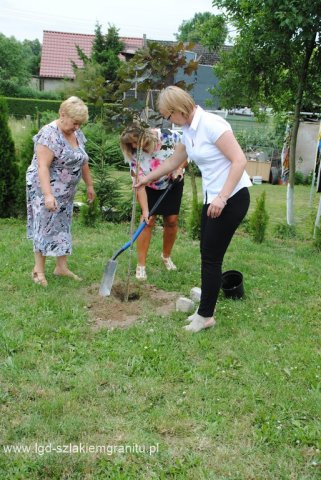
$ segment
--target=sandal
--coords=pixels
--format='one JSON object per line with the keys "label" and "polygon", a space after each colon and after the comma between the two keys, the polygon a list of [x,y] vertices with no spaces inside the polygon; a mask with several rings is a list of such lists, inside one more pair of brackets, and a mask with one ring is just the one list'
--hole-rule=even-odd
{"label": "sandal", "polygon": [[165,266],[167,270],[171,271],[172,270],[177,270],[177,268],[175,264],[173,262],[170,257],[164,257],[162,253],[161,257]]}
{"label": "sandal", "polygon": [[56,276],[61,277],[68,277],[73,279],[74,280],[78,281],[82,281],[82,278],[75,274],[69,270],[64,271],[60,272],[54,270],[53,274]]}
{"label": "sandal", "polygon": [[33,270],[31,275],[34,282],[35,283],[45,287],[47,287],[48,283],[45,277],[45,276],[44,272],[38,272],[34,270]]}
{"label": "sandal", "polygon": [[146,268],[147,267],[143,266],[137,265],[136,270],[136,278],[139,280],[145,280],[147,279]]}

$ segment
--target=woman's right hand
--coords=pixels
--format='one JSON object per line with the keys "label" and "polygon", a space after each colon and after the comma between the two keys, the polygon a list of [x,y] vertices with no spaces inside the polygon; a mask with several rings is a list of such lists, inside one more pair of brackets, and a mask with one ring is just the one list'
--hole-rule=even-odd
{"label": "woman's right hand", "polygon": [[149,222],[149,213],[148,209],[146,210],[142,210],[142,217],[143,221],[145,221],[147,225]]}
{"label": "woman's right hand", "polygon": [[140,176],[137,180],[137,182],[132,186],[136,189],[140,189],[140,188],[145,186],[148,185],[149,181],[148,181],[146,176],[142,177]]}
{"label": "woman's right hand", "polygon": [[50,211],[56,211],[58,207],[58,204],[56,199],[52,194],[49,194],[45,195],[45,208],[46,208]]}

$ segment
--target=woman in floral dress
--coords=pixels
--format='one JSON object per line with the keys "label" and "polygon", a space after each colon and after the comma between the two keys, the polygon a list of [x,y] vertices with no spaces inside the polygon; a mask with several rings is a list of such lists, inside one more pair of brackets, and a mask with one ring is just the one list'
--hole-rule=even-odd
{"label": "woman in floral dress", "polygon": [[[170,256],[173,247],[176,239],[178,228],[178,218],[183,190],[183,181],[175,184],[164,200],[158,207],[154,215],[149,218],[149,211],[168,186],[170,181],[179,175],[183,178],[184,169],[182,164],[178,169],[149,184],[138,192],[137,198],[142,210],[141,221],[145,220],[148,224],[137,240],[137,253],[138,261],[136,269],[136,278],[143,280],[147,279],[146,268],[146,258],[151,238],[152,230],[158,214],[163,216],[164,222],[162,260],[167,270],[177,270]],[[139,125],[135,124],[126,128],[121,135],[120,144],[125,159],[130,165],[131,176],[135,179],[136,175],[145,176],[161,164],[172,155],[175,145],[180,142],[180,134],[176,131],[156,129],[144,129]],[[143,137],[141,151],[137,173],[137,150],[139,139]]]}
{"label": "woman in floral dress", "polygon": [[27,185],[27,213],[28,217],[27,230],[27,238],[32,239],[35,258],[35,264],[32,274],[33,282],[47,287],[47,281],[45,275],[45,263],[47,255],[56,257],[56,266],[53,274],[59,276],[67,276],[77,280],[81,279],[68,269],[67,256],[71,254],[72,250],[71,225],[73,209],[73,202],[77,186],[82,177],[86,184],[88,201],[93,202],[95,195],[88,164],[88,156],[85,151],[85,137],[79,129],[82,123],[88,120],[88,109],[80,98],[72,96],[62,103],[59,110],[59,118],[41,129],[34,137],[34,154],[32,162],[27,171],[26,181]]}

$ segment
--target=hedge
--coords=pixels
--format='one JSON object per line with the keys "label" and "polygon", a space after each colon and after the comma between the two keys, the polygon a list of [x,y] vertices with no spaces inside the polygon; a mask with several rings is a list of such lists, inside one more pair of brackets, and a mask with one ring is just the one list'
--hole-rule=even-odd
{"label": "hedge", "polygon": [[[18,118],[22,118],[28,115],[35,119],[39,113],[46,111],[52,111],[58,113],[61,102],[60,100],[31,99],[27,98],[23,98],[3,97],[7,101],[9,115],[12,115]],[[89,115],[91,118],[101,114],[101,108],[91,104],[88,104]],[[105,107],[111,106],[106,104],[105,104]]]}

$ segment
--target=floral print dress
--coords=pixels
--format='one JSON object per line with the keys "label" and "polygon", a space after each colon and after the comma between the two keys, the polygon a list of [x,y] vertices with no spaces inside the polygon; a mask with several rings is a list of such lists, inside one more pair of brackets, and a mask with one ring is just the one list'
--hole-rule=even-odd
{"label": "floral print dress", "polygon": [[[73,209],[73,202],[77,186],[82,176],[82,165],[88,161],[88,156],[84,148],[86,138],[80,130],[75,131],[78,147],[72,147],[54,121],[50,124],[45,126],[33,137],[34,145],[34,154],[32,162],[27,171],[26,179],[27,191],[27,239],[33,239],[33,252],[40,252],[45,256],[62,256],[71,254],[72,248],[71,226]],[[36,149],[38,144],[45,145],[53,152],[54,158],[49,169],[51,190],[58,204],[58,209],[54,213],[45,208],[44,201],[44,196],[41,189],[38,173],[38,162]]]}
{"label": "floral print dress", "polygon": [[[181,134],[179,132],[166,129],[151,129],[157,135],[158,141],[154,151],[150,154],[143,152],[141,154],[138,176],[145,176],[163,163],[166,159],[172,155],[176,144],[180,142],[181,138]],[[167,188],[170,180],[170,175],[167,175],[147,185],[154,190],[163,190]],[[130,166],[131,171],[135,176],[136,174],[137,155],[134,154],[131,159]]]}

